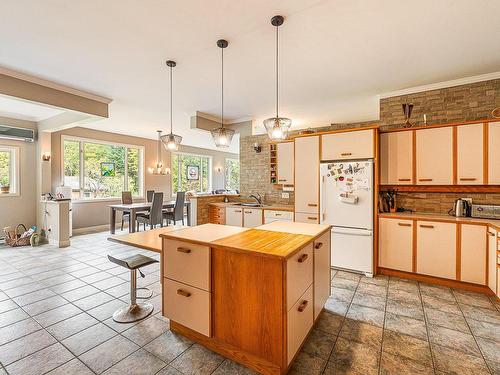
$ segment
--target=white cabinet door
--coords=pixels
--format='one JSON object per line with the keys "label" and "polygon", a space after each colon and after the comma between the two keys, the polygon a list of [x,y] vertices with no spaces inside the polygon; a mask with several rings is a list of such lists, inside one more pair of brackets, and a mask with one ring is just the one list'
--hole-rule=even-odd
{"label": "white cabinet door", "polygon": [[277,161],[278,165],[277,169],[278,175],[278,184],[294,184],[294,142],[287,142],[283,143],[277,143]]}
{"label": "white cabinet door", "polygon": [[244,208],[243,211],[243,226],[246,227],[255,227],[259,226],[263,224],[262,211],[261,209],[252,209]]}
{"label": "white cabinet door", "polygon": [[310,214],[317,214],[319,210],[319,136],[311,136],[307,137],[300,137],[295,139],[295,211]]}
{"label": "white cabinet door", "polygon": [[488,184],[493,185],[500,185],[500,122],[495,122],[493,123],[489,123],[488,128]]}
{"label": "white cabinet door", "polygon": [[295,212],[294,221],[296,222],[305,223],[309,223],[318,224],[319,222],[319,215],[317,214],[309,214],[305,213]]}
{"label": "white cabinet door", "polygon": [[238,207],[227,207],[226,210],[225,221],[226,225],[237,226],[242,227],[243,225],[243,209]]}
{"label": "white cabinet door", "polygon": [[412,184],[413,166],[413,141],[414,131],[402,131],[398,132],[384,133],[380,135],[380,184],[387,185],[404,185]]}
{"label": "white cabinet door", "polygon": [[457,126],[457,184],[462,185],[479,185],[483,184],[483,124],[473,124],[469,125]]}
{"label": "white cabinet door", "polygon": [[488,237],[488,285],[491,290],[495,293],[496,285],[496,268],[497,260],[496,256],[497,246],[497,231],[489,226],[487,231]]}
{"label": "white cabinet door", "polygon": [[330,134],[322,136],[321,160],[335,160],[358,159],[363,159],[374,158],[375,154],[374,139],[374,132],[373,128],[368,130],[364,130]]}
{"label": "white cabinet door", "polygon": [[482,225],[477,225],[461,224],[461,263],[460,280],[466,282],[484,285],[487,283],[486,276],[486,258],[487,254],[486,241],[486,227]]}
{"label": "white cabinet door", "polygon": [[379,218],[379,266],[385,268],[393,269],[408,272],[412,272],[413,260],[413,221],[387,218]]}
{"label": "white cabinet door", "polygon": [[416,173],[418,185],[453,185],[453,131],[452,127],[444,127],[442,128],[425,129],[416,131]]}
{"label": "white cabinet door", "polygon": [[328,232],[324,234],[315,241],[313,250],[314,254],[314,319],[316,320],[330,295],[331,286],[330,285],[331,280],[330,257],[331,251],[330,244],[331,234],[329,230]]}

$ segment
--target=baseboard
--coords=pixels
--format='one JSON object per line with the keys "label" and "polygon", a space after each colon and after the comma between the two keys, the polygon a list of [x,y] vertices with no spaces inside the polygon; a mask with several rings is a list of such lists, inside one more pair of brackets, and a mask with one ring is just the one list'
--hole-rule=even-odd
{"label": "baseboard", "polygon": [[491,296],[495,296],[495,294],[488,286],[484,285],[474,284],[455,280],[451,280],[437,277],[419,274],[379,267],[378,269],[378,273],[383,275],[409,279],[427,283],[450,287],[452,288],[461,289],[486,294]]}
{"label": "baseboard", "polygon": [[[72,231],[73,236],[75,235],[79,235],[91,233],[109,231],[109,224],[102,224],[104,225],[99,225],[95,226],[80,228],[74,228]],[[115,227],[115,229],[120,229],[122,224],[118,223],[117,223]],[[124,224],[124,230],[128,228],[128,224]]]}

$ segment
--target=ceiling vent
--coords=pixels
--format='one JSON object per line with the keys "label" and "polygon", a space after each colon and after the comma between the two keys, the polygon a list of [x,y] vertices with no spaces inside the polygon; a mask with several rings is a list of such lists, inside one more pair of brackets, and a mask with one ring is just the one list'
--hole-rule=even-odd
{"label": "ceiling vent", "polygon": [[0,139],[5,139],[21,141],[28,142],[34,142],[35,138],[35,131],[31,129],[22,128],[6,126],[4,125],[0,125]]}

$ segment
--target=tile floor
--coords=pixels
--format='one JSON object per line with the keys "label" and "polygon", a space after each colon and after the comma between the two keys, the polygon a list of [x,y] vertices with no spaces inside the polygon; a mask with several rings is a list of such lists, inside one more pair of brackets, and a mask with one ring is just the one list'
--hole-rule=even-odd
{"label": "tile floor", "polygon": [[[155,306],[154,315],[140,323],[124,325],[112,322],[112,313],[128,301],[129,272],[109,262],[106,254],[120,256],[139,252],[155,257],[159,255],[106,241],[107,232],[73,237],[71,248],[61,249],[46,245],[36,248],[0,248],[0,374],[169,374],[248,374],[252,372],[170,331],[168,320],[161,316],[161,289],[158,280],[158,263],[142,269],[147,276],[138,280],[139,286],[147,286],[155,292],[151,301]],[[378,277],[372,279],[340,271],[333,272],[332,293],[319,320],[291,369],[294,374],[500,374],[500,304],[485,296],[392,278]]]}

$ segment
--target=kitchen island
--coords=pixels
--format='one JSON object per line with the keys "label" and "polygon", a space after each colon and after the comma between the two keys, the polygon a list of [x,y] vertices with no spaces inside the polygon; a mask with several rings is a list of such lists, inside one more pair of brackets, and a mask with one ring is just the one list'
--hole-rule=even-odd
{"label": "kitchen island", "polygon": [[318,317],[330,292],[330,225],[290,223],[285,227],[280,223],[272,224],[250,229],[223,225],[207,224],[161,234],[162,242],[163,315],[169,319],[172,330],[222,355],[264,374],[285,374]]}

